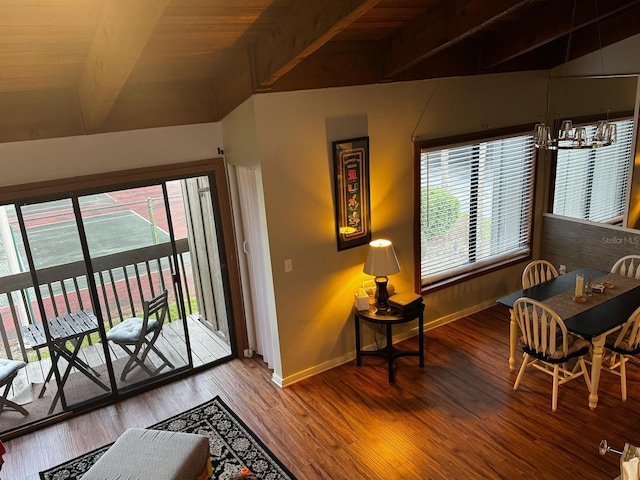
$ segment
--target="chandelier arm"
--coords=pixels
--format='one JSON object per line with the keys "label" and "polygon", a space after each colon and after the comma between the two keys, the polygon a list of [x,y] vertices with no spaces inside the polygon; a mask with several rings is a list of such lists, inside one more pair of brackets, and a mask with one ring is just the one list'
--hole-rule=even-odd
{"label": "chandelier arm", "polygon": [[[594,0],[598,41],[598,45],[600,54],[600,60],[602,75],[604,79],[605,76],[604,55],[603,51],[601,33],[600,22],[600,18],[598,6],[598,0]],[[605,101],[604,107],[606,112],[606,117],[607,123],[609,120],[609,98],[608,91],[605,87],[604,91]]]}
{"label": "chandelier arm", "polygon": [[[577,6],[577,0],[574,0],[574,3],[572,11],[572,15],[570,24],[570,28],[567,43],[567,48],[565,56],[565,64],[569,62],[570,58],[569,55],[572,41],[573,33],[575,22],[575,18]],[[597,5],[596,7],[596,13],[597,11]],[[597,0],[596,1],[597,4]]]}

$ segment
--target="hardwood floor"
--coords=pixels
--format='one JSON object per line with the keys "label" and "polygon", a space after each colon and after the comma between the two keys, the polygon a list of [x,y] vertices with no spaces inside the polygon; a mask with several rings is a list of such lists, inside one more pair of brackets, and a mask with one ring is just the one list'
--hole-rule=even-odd
{"label": "hardwood floor", "polygon": [[[612,453],[598,455],[598,442],[606,438],[612,447],[622,448],[625,442],[640,445],[640,366],[629,364],[629,401],[621,402],[619,379],[603,372],[598,409],[590,411],[586,384],[580,379],[560,387],[558,411],[551,413],[551,378],[540,372],[527,372],[518,391],[511,389],[516,375],[508,370],[508,327],[506,310],[498,306],[425,333],[426,359],[424,370],[418,367],[416,358],[398,359],[395,385],[389,385],[383,359],[365,358],[361,367],[356,367],[354,361],[282,389],[271,383],[270,373],[258,359],[239,359],[120,403],[6,442],[5,465],[0,475],[3,480],[18,479],[37,480],[39,471],[115,440],[128,427],[145,427],[219,395],[299,479],[403,479],[408,478],[443,479],[614,479],[619,473],[619,456]],[[404,341],[402,346],[417,348],[417,338]]]}

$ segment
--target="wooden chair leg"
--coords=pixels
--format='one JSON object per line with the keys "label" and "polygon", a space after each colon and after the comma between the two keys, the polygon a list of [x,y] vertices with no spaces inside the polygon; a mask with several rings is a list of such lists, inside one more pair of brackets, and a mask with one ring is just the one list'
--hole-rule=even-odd
{"label": "wooden chair leg", "polygon": [[559,365],[555,363],[553,373],[553,380],[552,403],[552,411],[555,412],[557,411],[558,384],[559,382]]}
{"label": "wooden chair leg", "polygon": [[[123,344],[119,345],[128,353],[129,359],[124,367],[122,371],[121,378],[122,382],[126,380],[126,376],[137,366],[139,366],[151,376],[153,375],[152,371],[144,364],[144,357],[141,361],[140,352],[144,346],[142,344],[138,345],[134,350]],[[146,357],[146,354],[143,356]]]}
{"label": "wooden chair leg", "polygon": [[[126,351],[130,358],[123,369],[120,380],[125,381],[127,375],[137,366],[141,367],[149,376],[155,376],[165,367],[172,369],[176,368],[168,359],[155,345],[147,341],[137,345],[135,349],[132,349],[128,346],[123,344],[119,345]],[[145,364],[145,362],[148,356],[152,350],[160,359],[163,363],[153,371]]]}
{"label": "wooden chair leg", "polygon": [[154,371],[154,375],[158,374],[164,367],[169,367],[170,369],[174,369],[175,367],[161,351],[154,345],[150,345],[150,349],[154,351],[154,353],[164,362]]}
{"label": "wooden chair leg", "polygon": [[4,400],[4,402],[0,409],[0,413],[5,410],[7,409],[11,409],[16,411],[20,413],[25,416],[29,416],[29,413],[24,407],[9,400]]}
{"label": "wooden chair leg", "polygon": [[517,390],[523,375],[528,363],[529,359],[529,355],[525,353],[523,356],[523,361],[516,379],[513,389]]}
{"label": "wooden chair leg", "polygon": [[584,379],[588,390],[590,393],[591,389],[591,383],[589,374],[588,370],[586,366],[586,363],[583,358],[579,359],[580,366],[582,370]]}
{"label": "wooden chair leg", "polygon": [[626,363],[629,358],[623,355],[620,355],[620,366],[619,366],[621,381],[621,393],[622,401],[627,401],[626,375]]}

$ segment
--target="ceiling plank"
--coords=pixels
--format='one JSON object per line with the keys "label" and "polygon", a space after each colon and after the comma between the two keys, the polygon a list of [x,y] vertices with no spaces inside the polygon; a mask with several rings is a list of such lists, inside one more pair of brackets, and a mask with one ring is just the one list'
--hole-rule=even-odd
{"label": "ceiling plank", "polygon": [[270,92],[350,86],[377,83],[379,79],[379,67],[378,48],[371,42],[355,41],[353,42],[330,42],[320,49],[313,55],[305,59],[298,68],[294,69],[271,86]]}
{"label": "ceiling plank", "polygon": [[[599,22],[591,24],[573,33],[572,44],[571,50],[569,54],[569,61],[593,52],[598,51],[605,47],[629,37],[640,34],[640,24],[637,20],[640,16],[640,5],[636,5],[614,15],[610,15],[603,19]],[[601,62],[605,62],[604,52],[601,52]]]}
{"label": "ceiling plank", "polygon": [[0,92],[0,111],[12,113],[9,115],[0,115],[0,143],[74,136],[82,134],[82,127],[77,110],[76,96],[74,87],[65,89],[41,90],[11,93]]}
{"label": "ceiling plank", "polygon": [[[640,4],[640,0],[633,0],[625,2],[618,0],[599,0],[597,13],[592,0],[580,0],[576,3],[570,0],[552,2],[546,9],[535,12],[518,21],[509,23],[505,28],[486,36],[483,41],[483,65],[484,69],[490,69],[542,46],[550,42],[593,23],[598,22],[624,11],[635,5]],[[575,19],[573,10],[575,4]]]}
{"label": "ceiling plank", "polygon": [[476,75],[479,73],[477,59],[479,55],[479,45],[472,39],[467,39],[452,46],[445,51],[441,51],[435,54],[426,61],[422,62],[403,71],[394,79],[397,81],[408,81],[413,80],[443,78],[454,76],[461,76]]}
{"label": "ceiling plank", "polygon": [[212,83],[214,87],[216,118],[221,119],[223,118],[250,97],[254,92],[252,76],[252,70],[248,52],[246,49],[238,51],[235,50],[227,52],[222,56],[224,57],[220,62],[221,68],[214,76]]}
{"label": "ceiling plank", "polygon": [[97,130],[105,120],[145,46],[149,37],[162,13],[170,0],[107,0],[85,64],[78,88],[78,96],[84,124],[87,131]]}
{"label": "ceiling plank", "polygon": [[123,127],[127,130],[212,122],[217,120],[213,106],[213,97],[212,86],[207,82],[197,81],[195,82],[170,82],[165,84],[157,83],[151,85],[145,84],[127,84],[122,91],[110,114],[101,127],[100,132],[120,131]]}
{"label": "ceiling plank", "polygon": [[76,64],[54,63],[54,64],[3,66],[0,70],[0,92],[4,93],[7,92],[31,91],[57,89],[74,87],[81,72],[81,64]]}
{"label": "ceiling plank", "polygon": [[468,0],[452,2],[448,0],[442,0],[437,6],[431,8],[401,29],[389,36],[385,43],[383,54],[383,77],[390,80],[405,70],[444,50],[472,36],[530,2],[530,0],[496,0],[489,2],[482,0]]}
{"label": "ceiling plank", "polygon": [[56,5],[52,1],[46,2],[20,1],[13,1],[8,4],[4,2],[0,3],[1,14],[0,19],[0,27],[23,26],[53,26],[57,27],[72,26],[95,26],[95,22],[99,18],[102,7],[100,1],[66,2]]}
{"label": "ceiling plank", "polygon": [[255,76],[257,85],[263,87],[271,85],[306,58],[335,37],[339,33],[382,0],[317,0],[313,2],[297,2],[297,6],[285,17],[281,20],[270,34],[262,36],[255,44],[254,50]]}
{"label": "ceiling plank", "polygon": [[236,51],[227,54],[212,82],[215,87],[216,107],[218,116],[222,118],[258,91],[266,89],[310,55],[331,40],[336,34],[382,0],[323,0],[311,3],[307,2],[299,2],[287,15],[283,16],[272,30],[261,35],[249,49],[240,54]]}

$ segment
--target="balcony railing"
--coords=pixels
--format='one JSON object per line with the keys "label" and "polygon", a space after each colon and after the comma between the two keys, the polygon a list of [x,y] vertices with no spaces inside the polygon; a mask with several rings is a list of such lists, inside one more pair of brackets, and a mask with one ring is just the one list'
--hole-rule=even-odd
{"label": "balcony railing", "polygon": [[[171,271],[181,272],[182,298],[188,316],[195,314],[191,298],[193,287],[188,239],[176,240],[179,267],[170,268],[173,262],[171,247],[168,243],[135,249],[92,259],[92,266],[106,330],[128,317],[142,313],[142,300],[153,296],[166,288],[169,292],[169,303],[175,305],[181,296],[171,276]],[[43,321],[36,298],[30,271],[0,278],[0,357],[29,361],[28,348],[22,334],[22,325]],[[37,274],[44,305],[44,315],[49,318],[88,308],[96,311],[98,307],[92,305],[87,283],[87,273],[85,262],[75,262],[41,269]],[[179,319],[175,309],[170,309],[168,321]]]}

